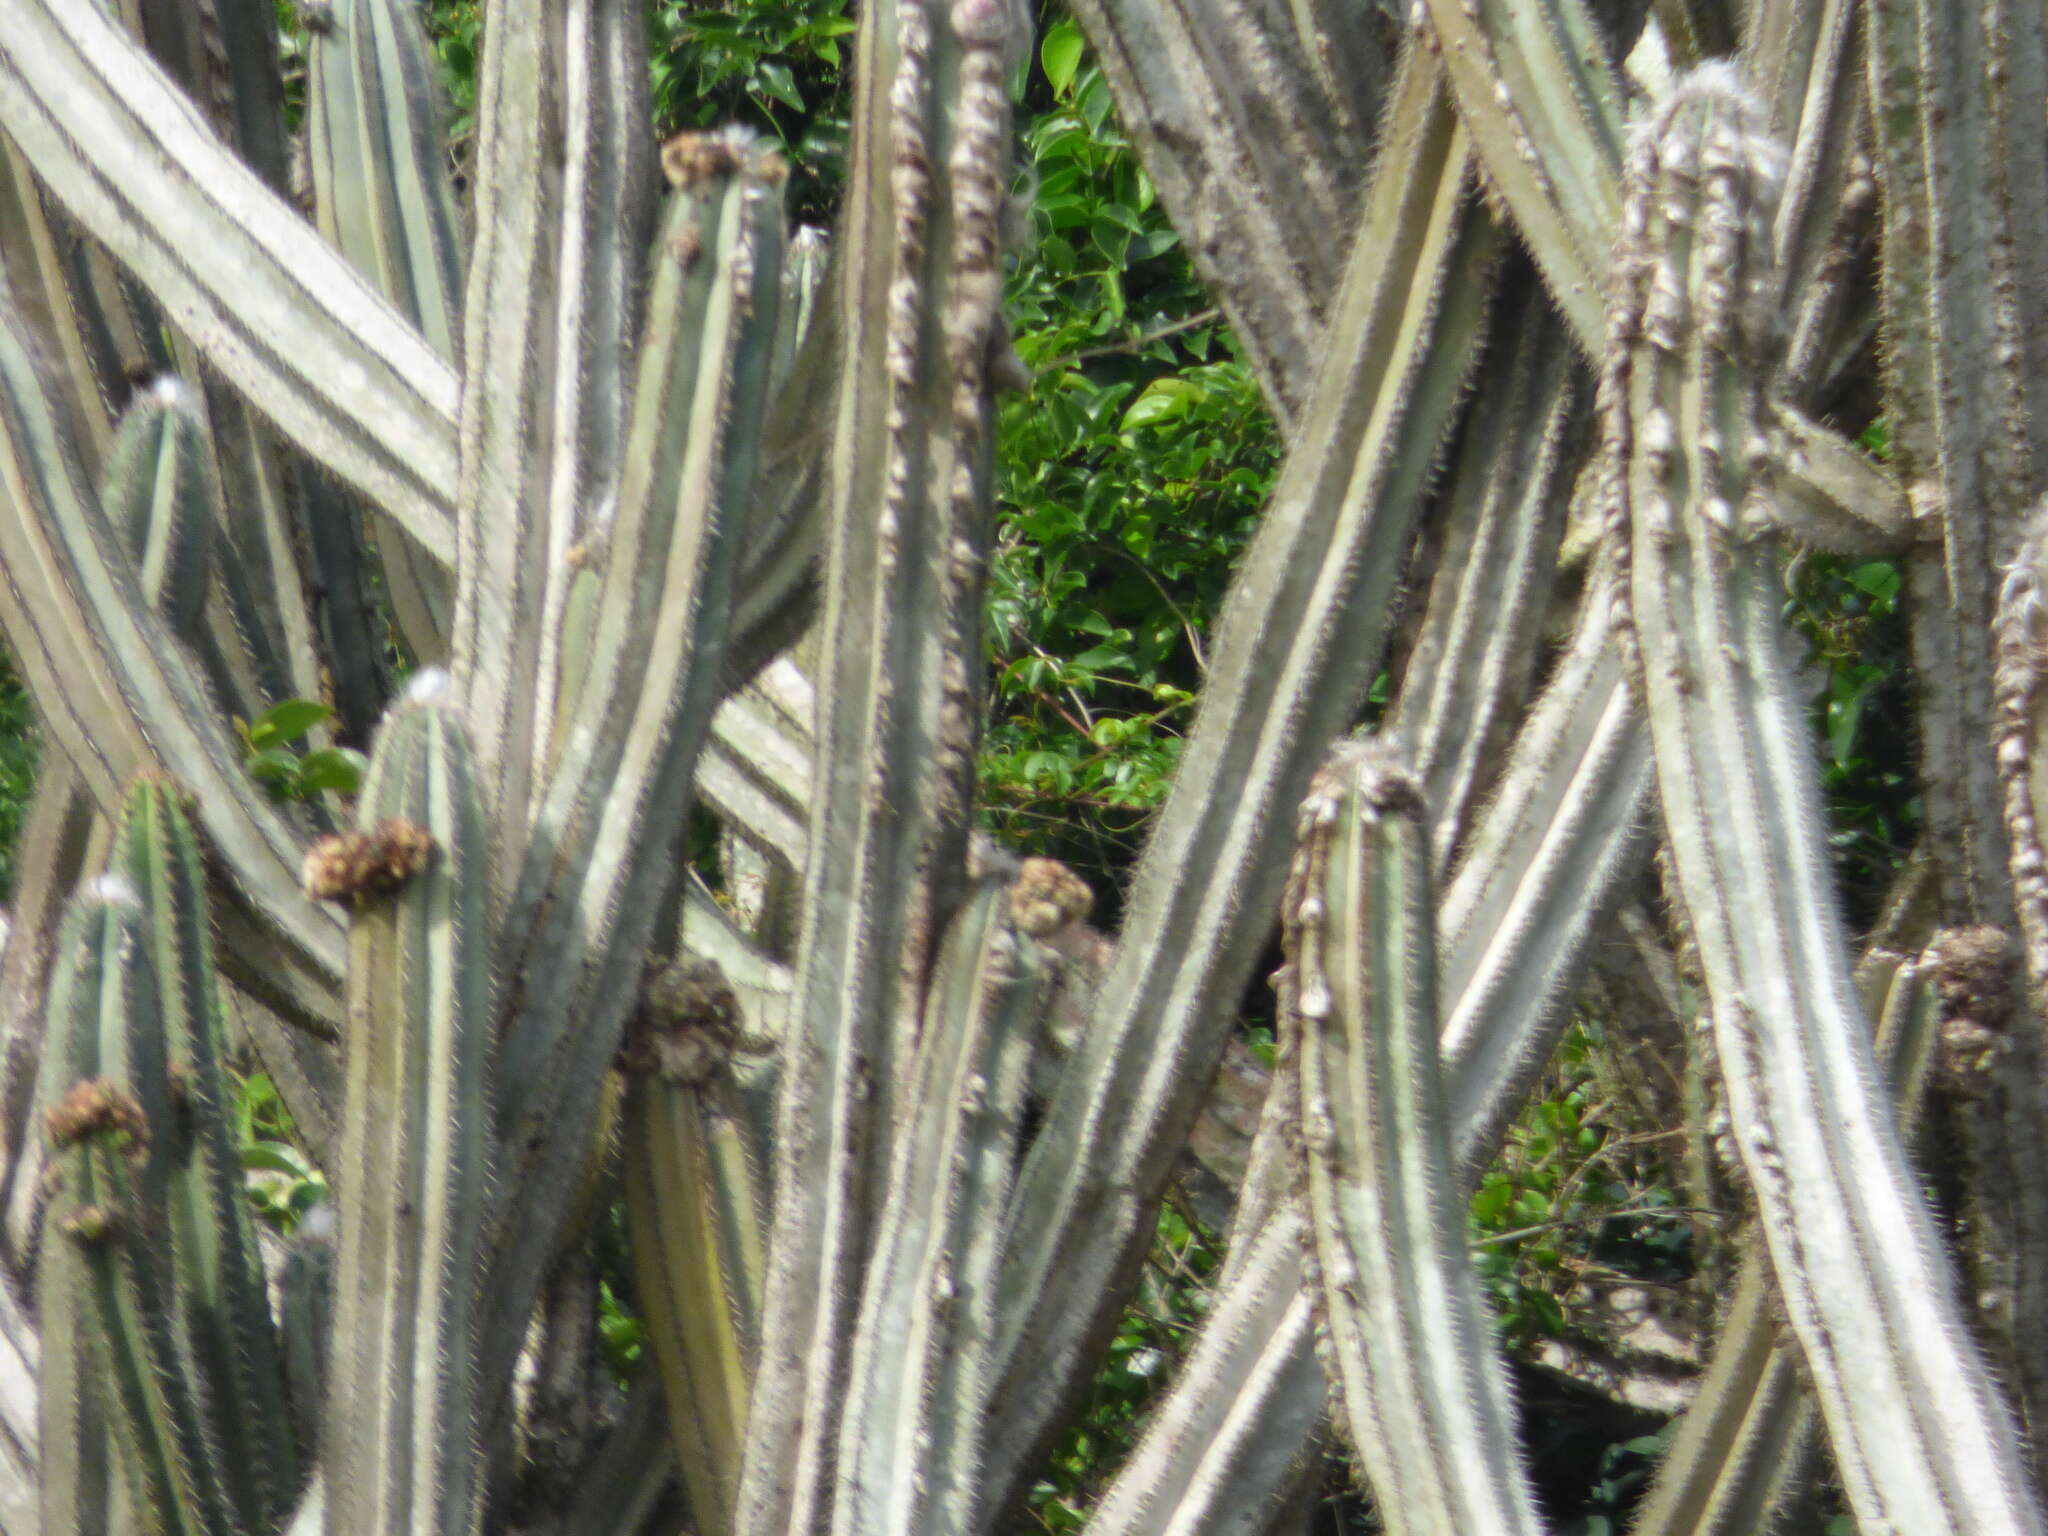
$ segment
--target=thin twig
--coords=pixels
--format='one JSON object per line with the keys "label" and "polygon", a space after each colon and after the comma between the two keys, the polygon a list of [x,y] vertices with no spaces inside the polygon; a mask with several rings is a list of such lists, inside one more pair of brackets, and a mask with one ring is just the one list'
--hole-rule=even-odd
{"label": "thin twig", "polygon": [[1039,366],[1034,373],[1034,377],[1041,377],[1057,369],[1100,357],[1131,354],[1154,342],[1221,319],[1220,308],[1212,307],[1120,343],[1112,343],[1060,355]]}

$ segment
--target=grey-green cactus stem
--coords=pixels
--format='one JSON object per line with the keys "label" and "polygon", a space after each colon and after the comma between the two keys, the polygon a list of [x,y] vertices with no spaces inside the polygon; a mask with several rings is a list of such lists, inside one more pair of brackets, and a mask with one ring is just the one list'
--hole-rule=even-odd
{"label": "grey-green cactus stem", "polygon": [[[1793,1345],[1785,1336],[1782,1308],[1760,1236],[1751,1231],[1730,1301],[1720,1321],[1714,1353],[1661,1461],[1630,1536],[1740,1536],[1777,1528],[1815,1497],[1823,1444],[1819,1414]],[[1867,955],[1858,972],[1859,990],[1880,1006],[1876,1050],[1907,1135],[1912,1137],[1940,1045],[1941,1021],[1930,973],[1936,964],[1933,953],[1910,960],[1880,949]]]}
{"label": "grey-green cactus stem", "polygon": [[1591,384],[1562,323],[1546,304],[1532,275],[1523,277],[1524,290],[1500,318],[1498,347],[1507,355],[1489,354],[1489,377],[1498,381],[1486,412],[1469,423],[1449,472],[1440,510],[1443,543],[1419,633],[1407,657],[1388,727],[1422,777],[1435,826],[1432,857],[1445,869],[1469,830],[1486,778],[1530,692],[1574,484],[1589,447]]}
{"label": "grey-green cactus stem", "polygon": [[[1390,95],[1393,26],[1379,27],[1369,11],[1346,11],[1342,23],[1311,39],[1300,34],[1315,11],[1293,8],[1291,37],[1257,8],[1223,0],[1159,6],[1122,0],[1079,0],[1074,6],[1133,137],[1202,278],[1240,337],[1283,434],[1291,438],[1305,407],[1345,266],[1345,242],[1330,232],[1351,227],[1362,205],[1364,165],[1345,150],[1347,121],[1368,123]],[[1334,91],[1316,88],[1333,68],[1343,83]]]}
{"label": "grey-green cactus stem", "polygon": [[831,312],[842,370],[831,420],[817,762],[794,1017],[806,1033],[792,1043],[777,1132],[778,1227],[771,1251],[764,1350],[742,1495],[741,1528],[752,1536],[822,1524],[830,1504],[837,1425],[821,1405],[840,1400],[862,1269],[887,1174],[885,1129],[902,1113],[923,987],[939,937],[963,895],[981,696],[982,580],[991,533],[992,359],[1008,341],[999,324],[1002,228],[1010,149],[1007,73],[1029,43],[1027,9],[1009,0],[894,0],[871,12],[856,69],[856,144]]}
{"label": "grey-green cactus stem", "polygon": [[1065,1408],[1069,1383],[1099,1333],[1101,1307],[1152,1228],[1151,1192],[1184,1142],[1199,1085],[1213,1072],[1227,1022],[1224,1004],[1254,965],[1265,920],[1279,894],[1288,818],[1328,741],[1343,729],[1377,666],[1395,581],[1476,353],[1503,231],[1472,201],[1466,140],[1433,57],[1411,47],[1393,88],[1388,122],[1399,125],[1383,146],[1313,400],[1218,627],[1206,698],[1138,872],[1117,956],[1101,986],[1090,1032],[1069,1067],[1013,1199],[1011,1248],[1003,1282],[1006,1371],[990,1446],[1002,1479],[1021,1478],[1038,1441]]}
{"label": "grey-green cactus stem", "polygon": [[2048,40],[2036,24],[2016,25],[2006,7],[1968,8],[1879,0],[1869,8],[1869,77],[1885,235],[1879,285],[1883,302],[1885,379],[1893,458],[1923,539],[1940,542],[1942,558],[1922,555],[1906,563],[1926,809],[1950,921],[2011,922],[2001,794],[1995,763],[1981,748],[1993,725],[1993,664],[1989,640],[2000,568],[2014,555],[2027,506],[2048,486],[2048,279],[2038,255],[2048,244],[2048,168],[2034,152],[2038,103],[2048,91]]}
{"label": "grey-green cactus stem", "polygon": [[[342,0],[308,36],[306,139],[316,222],[321,232],[421,333],[439,355],[453,364],[459,354],[466,251],[442,141],[441,87],[420,17],[414,8],[387,0]],[[445,661],[452,606],[448,550],[424,552],[391,519],[376,515],[377,550],[393,621],[415,657],[425,664]]]}
{"label": "grey-green cactus stem", "polygon": [[0,615],[15,646],[15,662],[42,702],[44,723],[103,810],[115,813],[131,777],[146,770],[164,771],[199,794],[199,816],[218,856],[234,871],[237,899],[266,937],[297,965],[338,988],[341,960],[338,925],[306,904],[290,874],[303,835],[289,814],[272,805],[244,771],[239,750],[212,704],[204,679],[145,603],[132,561],[88,481],[66,424],[54,411],[43,365],[4,291],[0,291],[0,452],[15,492],[0,509],[0,569],[6,572]]}
{"label": "grey-green cactus stem", "polygon": [[331,1536],[399,1536],[425,1529],[461,1534],[480,1528],[484,1491],[477,1361],[489,1188],[489,1083],[495,1044],[490,1022],[487,836],[477,780],[446,674],[430,670],[416,677],[381,729],[361,792],[354,831],[315,845],[305,861],[307,886],[351,913],[346,1115],[339,1168],[340,1226],[323,1448],[328,1468],[326,1527]]}
{"label": "grey-green cactus stem", "polygon": [[1757,110],[1725,69],[1703,69],[1680,84],[1636,138],[1602,394],[1617,547],[1627,548],[1630,630],[1649,713],[1673,863],[1705,969],[1735,1138],[1757,1194],[1773,1263],[1810,1368],[1852,1504],[1868,1525],[1920,1532],[2041,1529],[2010,1420],[1967,1336],[1935,1235],[1878,1084],[1819,839],[1818,792],[1787,673],[1777,576],[1758,537],[1775,470],[1772,423],[1762,397],[1773,341],[1770,233],[1779,158],[1757,128]]}
{"label": "grey-green cactus stem", "polygon": [[575,578],[568,553],[605,537],[608,510],[616,506],[622,461],[633,454],[626,437],[633,376],[631,353],[641,330],[644,258],[656,215],[656,153],[643,127],[650,114],[642,19],[633,6],[613,0],[579,0],[560,9],[566,163],[561,195],[571,215],[557,236],[553,259],[560,269],[551,408],[556,424],[548,487],[548,549],[537,673],[532,682],[542,721],[527,748],[533,810],[545,790],[544,760],[549,756],[546,706],[561,693],[562,662],[556,647],[567,636],[563,616]]}
{"label": "grey-green cactus stem", "polygon": [[1003,1208],[1013,1183],[1031,1065],[1055,962],[1040,940],[1052,941],[1086,911],[1085,888],[1064,866],[1041,858],[1026,862],[1012,880],[987,877],[960,910],[940,948],[926,996],[907,1107],[912,1119],[900,1132],[861,1303],[838,1459],[833,1531],[845,1536],[965,1536],[983,1524],[987,1491],[978,1475],[993,1384],[998,1270],[1004,1234],[987,1213]]}
{"label": "grey-green cactus stem", "polygon": [[666,830],[684,823],[694,765],[725,687],[724,650],[759,454],[780,282],[782,161],[766,146],[742,132],[680,137],[664,154],[674,186],[654,248],[619,497],[599,553],[602,587],[582,677],[562,676],[573,723],[527,840],[527,853],[497,938],[509,988],[500,1130],[516,1158],[506,1177],[529,1196],[503,1207],[499,1262],[521,1277],[520,1286],[495,1287],[487,1355],[493,1368],[510,1372],[541,1274],[564,1212],[530,1193],[571,1186],[585,1155],[596,1096],[637,993],[639,964],[678,880]]}
{"label": "grey-green cactus stem", "polygon": [[[290,208],[216,138],[106,11],[95,5],[9,0],[0,11],[0,118],[45,185],[150,288],[166,314],[246,396],[257,400],[299,447],[390,512],[426,547],[452,547],[457,379],[452,369]],[[185,172],[177,177],[127,175],[118,146],[147,143]]]}
{"label": "grey-green cactus stem", "polygon": [[1940,1001],[1940,1061],[1934,1097],[1942,1120],[1943,1175],[1956,1191],[1959,1256],[1978,1334],[2030,1432],[2036,1468],[2048,1467],[2048,1339],[2048,1196],[2036,1176],[2037,1130],[2048,1118],[2048,1087],[2044,1087],[2043,1052],[2012,934],[1989,924],[1941,931],[1930,951],[1930,982]]}
{"label": "grey-green cactus stem", "polygon": [[1518,1445],[1505,1372],[1466,1249],[1466,1214],[1453,1166],[1439,1060],[1428,815],[1415,780],[1379,743],[1347,743],[1334,752],[1302,803],[1299,848],[1283,907],[1289,968],[1289,1017],[1301,1078],[1302,1185],[1313,1236],[1306,1280],[1320,1307],[1318,1339],[1327,1375],[1373,1487],[1380,1518],[1395,1533],[1534,1533],[1542,1529]]}

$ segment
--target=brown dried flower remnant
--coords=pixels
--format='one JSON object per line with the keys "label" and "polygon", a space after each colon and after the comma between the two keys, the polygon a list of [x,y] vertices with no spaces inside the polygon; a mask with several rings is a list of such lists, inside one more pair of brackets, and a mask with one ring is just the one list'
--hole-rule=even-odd
{"label": "brown dried flower remnant", "polygon": [[114,1208],[102,1205],[85,1205],[63,1218],[58,1225],[65,1235],[80,1243],[93,1244],[104,1242],[116,1234],[119,1224],[118,1213]]}
{"label": "brown dried flower remnant", "polygon": [[720,969],[709,961],[679,960],[652,968],[643,984],[641,1008],[622,1063],[629,1071],[653,1071],[667,1081],[683,1084],[705,1083],[732,1054],[739,1035],[740,1013],[736,996]]}
{"label": "brown dried flower remnant", "polygon": [[120,1085],[104,1077],[77,1082],[58,1103],[45,1113],[46,1127],[53,1145],[61,1150],[100,1133],[111,1133],[118,1138],[115,1144],[138,1156],[148,1144],[148,1122],[139,1102]]}
{"label": "brown dried flower remnant", "polygon": [[303,888],[310,898],[318,900],[347,900],[359,906],[406,883],[424,869],[434,849],[434,839],[428,829],[407,820],[392,817],[366,831],[358,830],[321,837],[308,850],[301,871]]}
{"label": "brown dried flower remnant", "polygon": [[780,185],[788,178],[787,164],[779,154],[767,148],[755,149],[752,134],[742,128],[708,132],[685,132],[674,135],[661,148],[661,167],[670,186],[687,190],[720,175],[733,175],[748,169],[770,185]]}
{"label": "brown dried flower remnant", "polygon": [[1041,939],[1050,938],[1071,925],[1085,920],[1093,906],[1093,894],[1086,882],[1062,862],[1044,857],[1024,858],[1009,891],[1010,913],[1019,930]]}

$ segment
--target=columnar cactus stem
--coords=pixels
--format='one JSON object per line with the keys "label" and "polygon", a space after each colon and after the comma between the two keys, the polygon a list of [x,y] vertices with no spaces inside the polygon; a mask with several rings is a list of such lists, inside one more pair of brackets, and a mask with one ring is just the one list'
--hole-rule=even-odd
{"label": "columnar cactus stem", "polygon": [[483,1465],[477,1359],[488,1199],[489,1078],[495,1046],[489,1014],[487,842],[482,804],[462,727],[450,705],[446,673],[422,672],[380,730],[351,831],[315,845],[305,861],[308,889],[351,910],[346,1120],[336,1181],[341,1220],[324,1434],[328,1467],[326,1527],[331,1536],[398,1536],[419,1531],[474,1532],[482,1519]]}
{"label": "columnar cactus stem", "polygon": [[1101,1302],[1153,1228],[1150,1196],[1183,1142],[1195,1106],[1190,1087],[1214,1071],[1231,996],[1255,961],[1264,913],[1278,897],[1287,814],[1377,667],[1394,587],[1454,408],[1475,361],[1501,230],[1471,202],[1467,145],[1433,57],[1410,48],[1393,90],[1388,121],[1399,126],[1383,147],[1315,396],[1220,624],[1206,689],[1212,706],[1198,719],[1135,881],[1129,914],[1088,1035],[1070,1066],[1019,1184],[1004,1283],[1007,1369],[990,1447],[1005,1480],[1017,1476],[1063,1406],[1071,1370],[1099,1334]]}
{"label": "columnar cactus stem", "polygon": [[[0,115],[39,176],[156,295],[168,318],[306,451],[395,516],[425,547],[452,549],[457,379],[453,370],[309,226],[214,136],[138,44],[101,7],[8,0],[0,8]],[[183,169],[179,176],[130,176],[115,147],[140,140]],[[177,241],[156,239],[151,230],[177,229]]]}
{"label": "columnar cactus stem", "polygon": [[[164,999],[152,931],[162,917],[123,874],[98,879],[67,922],[50,1004],[56,1028],[48,1069],[45,1126],[63,1176],[47,1217],[50,1242],[66,1244],[66,1256],[44,1271],[44,1284],[76,1287],[78,1306],[57,1300],[57,1315],[75,1318],[93,1366],[90,1383],[60,1368],[56,1376],[67,1394],[45,1400],[44,1438],[79,1430],[85,1411],[71,1394],[89,1390],[96,1410],[111,1429],[143,1528],[161,1536],[236,1536],[241,1526],[229,1489],[229,1469],[212,1434],[207,1398],[186,1371],[199,1346],[178,1303],[171,1259],[176,1243],[166,1206],[179,1119],[163,1036]],[[108,1496],[82,1464],[79,1477],[50,1490],[60,1499],[93,1503]],[[91,1513],[61,1504],[45,1508],[46,1521]]]}
{"label": "columnar cactus stem", "polygon": [[[1799,1500],[1810,1498],[1821,1445],[1819,1414],[1781,1320],[1782,1310],[1761,1238],[1753,1233],[1719,1330],[1714,1354],[1659,1466],[1631,1531],[1633,1536],[1742,1536],[1773,1528]],[[1876,1049],[1909,1137],[1918,1118],[1940,1043],[1940,1014],[1931,980],[1932,954],[1909,961],[1880,952],[1859,969],[1859,989],[1882,996]]]}
{"label": "columnar cactus stem", "polygon": [[[464,271],[467,259],[442,141],[439,83],[418,13],[391,0],[342,0],[308,34],[307,145],[317,226],[449,363],[459,356]],[[445,661],[452,614],[447,549],[434,556],[416,547],[391,519],[377,517],[378,550],[394,624],[423,664]]]}
{"label": "columnar cactus stem", "polygon": [[992,367],[1008,345],[999,312],[1009,113],[1005,78],[1030,37],[1025,9],[1009,0],[883,0],[864,28],[857,72],[856,146],[832,316],[842,370],[831,422],[817,784],[814,792],[791,1050],[777,1134],[778,1231],[771,1258],[766,1339],[740,1512],[749,1536],[820,1526],[828,1516],[837,1425],[818,1406],[842,1399],[849,1328],[888,1164],[885,1135],[903,1110],[924,986],[940,936],[963,895],[976,747],[981,725],[982,570],[991,536]]}
{"label": "columnar cactus stem", "polygon": [[741,1033],[737,999],[714,967],[679,960],[650,975],[627,1051],[629,1079],[622,1121],[626,1195],[641,1308],[668,1405],[668,1424],[695,1528],[706,1536],[724,1536],[733,1529],[753,1363],[758,1351],[766,1225],[767,1165],[733,1080],[732,1057]]}
{"label": "columnar cactus stem", "polygon": [[1013,1182],[1036,1031],[1046,1004],[1052,961],[1037,941],[1074,921],[1077,878],[1051,860],[1028,862],[1013,883],[989,878],[961,909],[940,948],[927,994],[907,1106],[913,1119],[900,1136],[860,1308],[858,1340],[849,1368],[849,1406],[839,1449],[834,1532],[862,1536],[964,1536],[979,1528],[988,1494],[979,1479],[998,1325],[996,1281],[1005,1233],[987,1214],[1004,1208]]}
{"label": "columnar cactus stem", "polygon": [[2048,87],[2048,42],[2037,25],[2016,25],[2005,6],[1973,9],[1884,0],[1870,7],[1870,79],[1885,237],[1881,274],[1887,391],[1894,457],[1923,537],[1940,539],[1943,559],[1907,563],[1924,791],[1950,921],[2011,922],[2001,794],[1994,762],[1981,748],[1993,725],[1993,662],[1988,637],[1997,595],[1996,573],[2019,544],[2025,511],[2048,484],[2048,286],[2037,255],[2048,243],[2048,170],[2032,152],[2037,104]]}
{"label": "columnar cactus stem", "polygon": [[[782,161],[742,133],[682,136],[669,144],[664,165],[675,184],[654,247],[617,510],[586,552],[601,592],[580,675],[561,674],[558,715],[569,723],[499,932],[499,964],[520,982],[510,991],[500,1132],[517,1159],[508,1173],[522,1189],[567,1187],[585,1153],[595,1096],[637,992],[639,962],[677,880],[672,837],[684,820],[695,761],[724,688],[725,643],[747,526],[748,493],[757,470],[780,285]],[[537,1284],[561,1210],[525,1198],[504,1208],[499,1260]],[[533,1297],[495,1287],[487,1357],[493,1370],[510,1370]]]}
{"label": "columnar cactus stem", "polygon": [[1865,1528],[1929,1532],[2043,1529],[2022,1469],[2013,1428],[1967,1338],[1921,1195],[1885,1105],[1852,986],[1819,833],[1818,794],[1783,654],[1778,581],[1756,539],[1771,491],[1774,445],[1761,394],[1771,325],[1770,229],[1776,154],[1758,135],[1754,107],[1724,72],[1702,70],[1676,89],[1636,141],[1603,398],[1617,539],[1629,550],[1628,600],[1675,864],[1706,972],[1730,1109],[1793,1325],[1805,1351],[1850,1497]]}
{"label": "columnar cactus stem", "polygon": [[103,810],[116,810],[129,778],[145,770],[163,771],[200,793],[198,811],[217,854],[236,872],[238,897],[287,966],[311,972],[338,990],[342,959],[338,924],[306,903],[291,874],[303,833],[247,776],[232,738],[211,703],[206,683],[144,601],[132,562],[86,478],[65,422],[53,413],[40,362],[5,293],[0,291],[0,460],[8,463],[16,493],[0,511],[0,567],[10,575],[0,605],[10,636],[37,638],[14,658],[45,704],[45,722]]}
{"label": "columnar cactus stem", "polygon": [[167,1067],[176,1088],[175,1123],[162,1128],[172,1157],[166,1194],[173,1302],[192,1341],[211,1438],[218,1445],[227,1488],[243,1527],[269,1529],[282,1515],[299,1481],[285,1410],[282,1374],[238,1154],[230,1135],[225,1026],[215,969],[210,915],[198,842],[176,792],[163,782],[144,781],[133,791],[115,836],[110,866],[134,885],[148,918],[142,935],[151,948]]}
{"label": "columnar cactus stem", "polygon": [[1308,1281],[1320,1307],[1318,1338],[1331,1384],[1372,1484],[1381,1519],[1394,1533],[1536,1533],[1541,1527],[1520,1455],[1505,1373],[1466,1250],[1466,1215],[1454,1173],[1437,1050],[1437,999],[1427,814],[1416,782],[1375,743],[1346,743],[1319,774],[1301,810],[1301,842],[1286,901],[1289,1019],[1301,1075],[1300,1142],[1312,1239]]}
{"label": "columnar cactus stem", "polygon": [[1490,376],[1502,382],[1486,413],[1469,424],[1443,492],[1443,547],[1419,635],[1407,659],[1388,725],[1423,778],[1433,824],[1433,858],[1445,869],[1470,828],[1487,770],[1526,699],[1535,670],[1557,557],[1589,433],[1591,388],[1562,325],[1532,282],[1501,322],[1498,345],[1507,356],[1490,358]]}

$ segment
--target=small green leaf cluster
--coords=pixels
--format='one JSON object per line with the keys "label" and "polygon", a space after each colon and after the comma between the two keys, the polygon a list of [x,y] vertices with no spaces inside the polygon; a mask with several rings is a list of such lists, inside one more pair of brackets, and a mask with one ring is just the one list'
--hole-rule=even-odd
{"label": "small green leaf cluster", "polygon": [[1156,1394],[1163,1390],[1206,1313],[1209,1288],[1221,1258],[1211,1238],[1170,1204],[1162,1209],[1155,1237],[1136,1292],[1121,1321],[1081,1416],[1056,1450],[1045,1477],[1035,1484],[1028,1500],[1029,1515],[1039,1529],[1057,1533],[1080,1530],[1086,1523],[1087,1511],[1100,1485],[1136,1442],[1142,1418]]}
{"label": "small green leaf cluster", "polygon": [[13,894],[13,859],[32,788],[38,753],[38,741],[33,726],[33,703],[4,653],[0,651],[0,901]]}
{"label": "small green leaf cluster", "polygon": [[988,625],[995,689],[980,786],[996,833],[1011,843],[1057,854],[1113,883],[1134,851],[1148,813],[1165,795],[1203,670],[1208,633],[1234,562],[1249,536],[1277,466],[1280,444],[1253,377],[1194,274],[1155,191],[1115,120],[1107,86],[1071,19],[1046,29],[1026,99],[1034,111],[1024,135],[1032,192],[1032,241],[1018,256],[1005,293],[1020,356],[1034,376],[1029,391],[1004,403],[999,441],[999,531],[991,575]]}
{"label": "small green leaf cluster", "polygon": [[236,1145],[240,1151],[246,1189],[253,1209],[267,1223],[286,1234],[294,1230],[305,1214],[327,1197],[326,1179],[304,1154],[291,1117],[268,1074],[258,1071],[237,1078],[233,1100]]}
{"label": "small green leaf cluster", "polygon": [[1853,918],[1868,920],[1915,839],[1921,821],[1909,689],[1910,677],[1899,565],[1889,560],[1863,561],[1817,554],[1797,559],[1787,574],[1786,619],[1808,644],[1808,665],[1814,677],[1813,722],[1823,743],[1822,778],[1839,878]]}
{"label": "small green leaf cluster", "polygon": [[1569,1031],[1556,1056],[1548,1090],[1530,1103],[1511,1132],[1504,1152],[1483,1177],[1469,1204],[1478,1272],[1494,1301],[1504,1338],[1513,1347],[1568,1333],[1573,1296],[1581,1287],[1611,1280],[1632,1284],[1681,1278],[1688,1272],[1691,1229],[1652,1149],[1659,1129],[1622,1126],[1601,1086],[1598,1061],[1607,1044],[1600,1024],[1584,1019]]}
{"label": "small green leaf cluster", "polygon": [[350,748],[326,746],[300,752],[291,747],[333,716],[332,708],[322,703],[290,698],[272,707],[251,723],[236,719],[235,726],[244,750],[246,769],[278,799],[305,801],[323,792],[352,796],[358,791],[366,764],[363,754]]}

